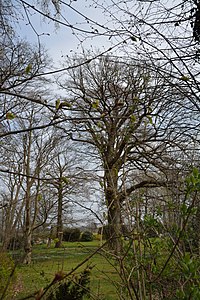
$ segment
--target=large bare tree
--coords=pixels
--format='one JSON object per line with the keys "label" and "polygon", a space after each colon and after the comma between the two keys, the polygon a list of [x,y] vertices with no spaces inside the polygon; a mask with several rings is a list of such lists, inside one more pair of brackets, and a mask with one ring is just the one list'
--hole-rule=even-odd
{"label": "large bare tree", "polygon": [[[167,185],[166,175],[163,177],[170,164],[170,149],[183,147],[183,131],[189,128],[189,116],[184,116],[184,110],[179,105],[180,101],[184,102],[185,98],[168,83],[168,77],[162,77],[148,64],[135,62],[131,60],[117,59],[113,57],[105,56],[78,68],[69,70],[66,81],[62,81],[61,85],[71,100],[72,118],[72,140],[77,140],[90,145],[101,163],[103,174],[103,184],[108,214],[108,224],[110,224],[110,237],[112,246],[117,252],[120,248],[119,239],[121,235],[121,208],[125,199],[131,195],[135,190],[140,188]],[[82,58],[77,58],[79,64]],[[171,102],[172,96],[175,102]]]}

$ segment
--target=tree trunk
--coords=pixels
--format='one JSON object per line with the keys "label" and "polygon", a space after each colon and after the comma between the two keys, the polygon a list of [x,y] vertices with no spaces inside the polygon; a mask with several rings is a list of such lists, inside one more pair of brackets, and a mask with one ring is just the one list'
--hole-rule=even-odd
{"label": "tree trunk", "polygon": [[27,179],[27,189],[26,193],[25,214],[25,220],[24,239],[24,256],[23,263],[26,264],[30,264],[31,262],[32,246],[31,242],[32,236],[31,215],[30,190],[31,187],[29,179]]}
{"label": "tree trunk", "polygon": [[63,206],[63,191],[62,182],[59,182],[58,189],[58,205],[57,222],[57,229],[56,236],[57,240],[55,244],[55,248],[60,248],[62,244],[63,232],[63,224],[62,220]]}
{"label": "tree trunk", "polygon": [[114,250],[115,254],[120,254],[122,249],[122,242],[121,240],[122,236],[121,211],[119,201],[116,199],[115,199],[108,209],[108,229],[109,245],[112,250]]}
{"label": "tree trunk", "polygon": [[[16,227],[21,217],[21,212],[23,208],[24,204],[24,201],[22,204],[16,216],[18,200],[19,195],[23,179],[21,179],[17,185],[18,186],[14,185],[12,191],[11,189],[10,203],[4,208],[3,213],[3,222],[4,226],[2,226],[3,240],[3,249],[5,252],[8,248],[11,240],[15,234],[16,230]],[[14,194],[15,189],[16,186],[16,192]]]}
{"label": "tree trunk", "polygon": [[7,250],[8,250],[10,243],[10,241],[12,237],[10,233],[10,230],[7,231],[9,232],[8,234],[5,230],[4,235],[4,237],[2,245],[2,249],[1,249],[3,252]]}
{"label": "tree trunk", "polygon": [[24,238],[24,253],[25,251],[23,262],[25,264],[29,264],[31,263],[32,255],[32,242],[31,244],[32,236],[32,230],[30,229],[28,230],[26,230]]}
{"label": "tree trunk", "polygon": [[33,179],[30,179],[30,165],[31,149],[32,137],[32,133],[30,132],[28,136],[27,143],[27,149],[26,146],[24,151],[25,163],[25,168],[27,177],[26,178],[26,184],[25,203],[25,219],[24,238],[24,256],[23,263],[26,264],[30,264],[31,262],[32,248],[31,242],[32,236],[31,216],[31,187],[34,181]]}
{"label": "tree trunk", "polygon": [[119,198],[117,194],[118,188],[118,174],[115,167],[111,170],[107,170],[105,173],[106,186],[105,187],[105,193],[107,205],[108,213],[108,230],[107,235],[109,240],[108,242],[110,249],[114,251],[116,255],[117,254],[121,254],[120,253],[122,249],[122,243],[121,239],[122,233],[121,212],[121,210]]}
{"label": "tree trunk", "polygon": [[10,218],[10,209],[11,211],[10,205],[8,208],[7,206],[5,210],[4,211],[4,215],[2,216],[4,224],[4,227],[2,231],[3,233],[2,247],[2,251],[6,251],[8,248],[10,243],[11,237],[12,239],[12,234]]}

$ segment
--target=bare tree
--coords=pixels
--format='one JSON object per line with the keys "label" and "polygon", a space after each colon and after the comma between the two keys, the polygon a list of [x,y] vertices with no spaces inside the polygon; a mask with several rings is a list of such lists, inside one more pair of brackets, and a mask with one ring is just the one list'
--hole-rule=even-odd
{"label": "bare tree", "polygon": [[[180,125],[180,110],[178,104],[183,97],[168,85],[168,78],[162,78],[147,64],[139,64],[105,56],[87,65],[69,71],[66,83],[62,81],[61,87],[70,95],[73,113],[72,118],[75,132],[71,134],[72,139],[91,145],[93,151],[101,162],[102,169],[104,173],[103,182],[106,203],[108,211],[108,223],[111,229],[110,236],[117,252],[120,248],[119,241],[121,234],[121,208],[126,197],[130,196],[136,189],[168,185],[166,177],[161,176],[169,166],[167,156],[163,155],[165,149],[180,147],[184,127],[188,126],[188,119],[184,118],[184,126]],[[176,98],[176,104],[171,103],[171,97]],[[134,181],[129,178],[134,174]],[[143,171],[138,173],[138,169]]]}

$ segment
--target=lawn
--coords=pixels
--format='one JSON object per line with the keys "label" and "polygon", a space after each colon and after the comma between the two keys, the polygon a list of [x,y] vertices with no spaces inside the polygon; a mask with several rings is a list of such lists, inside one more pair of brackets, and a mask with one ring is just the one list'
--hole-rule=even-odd
{"label": "lawn", "polygon": [[[63,244],[63,248],[55,249],[53,245],[49,248],[44,245],[38,245],[33,247],[32,263],[30,266],[19,264],[17,266],[17,282],[15,288],[17,295],[14,299],[21,299],[47,285],[53,280],[55,273],[62,270],[64,273],[68,273],[95,251],[99,245],[99,241],[93,241],[91,242],[75,243],[69,242]],[[95,300],[100,299],[113,300],[117,299],[116,290],[113,283],[119,279],[116,271],[112,265],[100,254],[96,252],[96,254],[76,270],[75,273],[78,274],[89,264],[93,267],[91,273],[91,279],[90,288]],[[18,252],[14,252],[13,257],[17,258],[21,254]],[[33,297],[29,299],[34,299]]]}

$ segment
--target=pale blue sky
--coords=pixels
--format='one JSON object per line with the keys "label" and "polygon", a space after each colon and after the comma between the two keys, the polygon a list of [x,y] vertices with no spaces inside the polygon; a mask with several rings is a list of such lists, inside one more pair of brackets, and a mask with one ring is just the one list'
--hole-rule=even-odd
{"label": "pale blue sky", "polygon": [[[81,52],[80,40],[85,42],[82,44],[85,49],[100,49],[101,52],[110,47],[110,43],[107,38],[102,37],[98,36],[84,40],[79,31],[77,36],[72,32],[71,28],[60,25],[57,29],[57,26],[48,20],[46,20],[38,14],[31,9],[29,9],[29,16],[33,29],[28,23],[28,19],[24,14],[24,20],[21,20],[17,26],[20,37],[26,39],[33,44],[37,43],[37,36],[34,32],[35,29],[40,36],[41,45],[42,43],[49,52],[50,57],[52,57],[55,63],[55,67],[57,66],[59,61],[62,60],[62,56],[74,54],[72,53],[76,52]],[[104,17],[100,11],[92,7],[89,7],[90,1],[84,2],[85,1],[76,1],[73,5],[75,9],[79,11],[97,22],[104,24],[106,21]],[[68,22],[73,25],[77,27],[82,29],[91,30],[88,23],[84,19],[74,12],[70,8],[66,7],[64,11],[63,9],[63,14]],[[65,22],[61,17],[60,21]],[[33,1],[29,0],[30,5]],[[88,7],[85,6],[86,3]]]}

